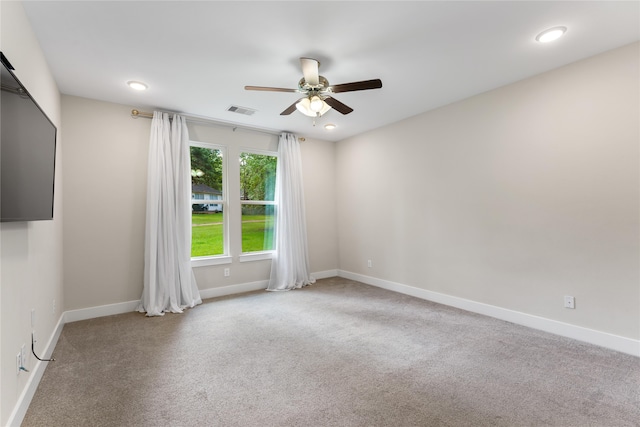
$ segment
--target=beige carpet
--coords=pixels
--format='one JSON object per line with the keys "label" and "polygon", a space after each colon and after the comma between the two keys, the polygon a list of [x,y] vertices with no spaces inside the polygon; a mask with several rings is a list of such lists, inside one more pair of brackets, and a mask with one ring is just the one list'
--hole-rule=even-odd
{"label": "beige carpet", "polygon": [[640,359],[630,356],[339,278],[332,278],[292,292],[256,292],[210,300],[183,314],[148,319],[138,312],[66,324],[54,353],[56,361],[49,364],[22,426],[478,426],[640,426]]}

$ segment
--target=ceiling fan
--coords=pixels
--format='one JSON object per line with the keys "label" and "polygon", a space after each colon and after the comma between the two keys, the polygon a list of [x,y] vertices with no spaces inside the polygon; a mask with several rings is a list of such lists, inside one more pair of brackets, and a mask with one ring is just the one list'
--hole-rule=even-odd
{"label": "ceiling fan", "polygon": [[337,93],[348,92],[382,88],[382,83],[380,79],[375,79],[342,84],[334,85],[330,85],[327,79],[318,73],[320,62],[315,59],[302,57],[300,60],[303,76],[296,89],[255,86],[245,86],[245,90],[269,91],[282,92],[292,92],[301,93],[305,95],[280,113],[280,115],[288,115],[297,110],[310,117],[320,117],[332,108],[345,115],[350,113],[354,110],[331,96],[332,94]]}

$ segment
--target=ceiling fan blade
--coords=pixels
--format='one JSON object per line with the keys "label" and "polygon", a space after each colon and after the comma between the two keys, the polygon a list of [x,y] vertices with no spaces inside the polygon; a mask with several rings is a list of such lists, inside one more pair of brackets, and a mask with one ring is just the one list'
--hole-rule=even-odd
{"label": "ceiling fan blade", "polygon": [[299,101],[298,99],[296,102],[295,102],[290,106],[282,112],[281,111],[280,115],[289,115],[295,111],[296,111],[296,106]]}
{"label": "ceiling fan blade", "polygon": [[298,92],[298,89],[279,88],[273,87],[252,86],[245,86],[245,90],[267,91],[284,92]]}
{"label": "ceiling fan blade", "polygon": [[310,58],[300,58],[301,65],[304,78],[306,83],[310,85],[315,86],[319,84],[319,73],[318,71],[319,63],[317,60]]}
{"label": "ceiling fan blade", "polygon": [[324,98],[324,100],[327,104],[336,110],[344,115],[351,113],[353,110],[352,108],[348,106],[334,98],[330,97],[328,97]]}
{"label": "ceiling fan blade", "polygon": [[331,86],[331,92],[335,93],[347,92],[374,89],[382,88],[382,83],[380,79],[374,79],[370,80],[348,83],[335,85]]}

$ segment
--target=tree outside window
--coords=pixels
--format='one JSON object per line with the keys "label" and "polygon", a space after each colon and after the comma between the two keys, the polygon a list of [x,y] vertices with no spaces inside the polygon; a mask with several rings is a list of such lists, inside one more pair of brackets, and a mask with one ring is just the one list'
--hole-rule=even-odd
{"label": "tree outside window", "polygon": [[275,188],[277,161],[277,157],[272,155],[248,152],[242,152],[240,156],[240,196],[242,211],[242,253],[274,250],[275,198]]}

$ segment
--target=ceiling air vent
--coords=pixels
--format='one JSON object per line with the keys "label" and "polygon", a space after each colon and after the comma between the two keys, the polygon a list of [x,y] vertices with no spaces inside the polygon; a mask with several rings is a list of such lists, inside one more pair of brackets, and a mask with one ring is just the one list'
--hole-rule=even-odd
{"label": "ceiling air vent", "polygon": [[256,111],[256,110],[244,107],[236,106],[231,105],[227,110],[227,111],[245,115],[253,115]]}

